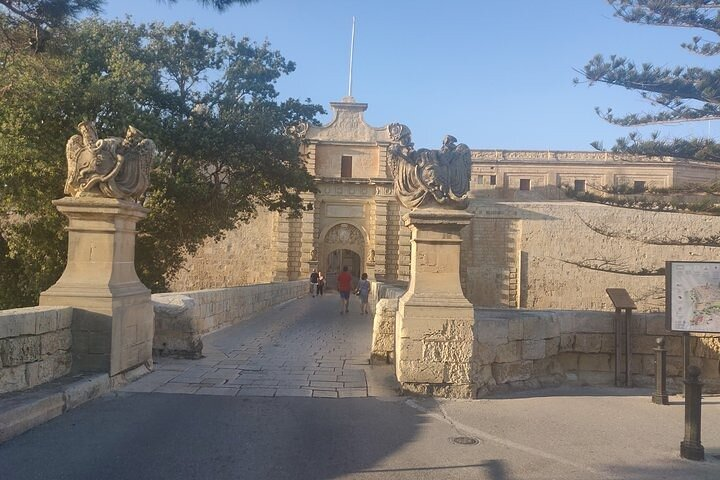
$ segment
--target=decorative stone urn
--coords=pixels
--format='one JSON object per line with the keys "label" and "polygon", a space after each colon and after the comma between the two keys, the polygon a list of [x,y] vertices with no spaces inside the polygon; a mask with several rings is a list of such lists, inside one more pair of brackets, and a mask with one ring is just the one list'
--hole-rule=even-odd
{"label": "decorative stone urn", "polygon": [[152,348],[154,317],[149,291],[139,280],[134,266],[136,223],[147,216],[148,211],[137,202],[147,188],[149,168],[156,153],[155,144],[131,126],[125,138],[98,139],[92,122],[82,122],[78,128],[82,134],[71,137],[67,146],[68,177],[64,192],[71,196],[53,201],[54,206],[69,219],[68,261],[64,272],[58,282],[40,295],[40,305],[73,306],[74,310],[72,328],[73,371],[102,371],[114,375],[152,361]]}
{"label": "decorative stone urn", "polygon": [[402,218],[411,231],[411,268],[409,289],[399,301],[396,323],[396,375],[404,392],[417,394],[467,398],[475,396],[475,389],[471,382],[474,341],[474,308],[462,293],[459,273],[460,261],[461,230],[471,222],[472,214],[466,212],[470,173],[470,150],[463,144],[455,145],[456,139],[450,135],[446,137],[441,150],[414,150],[409,130],[405,125],[393,124],[388,127],[394,142],[388,148],[388,157],[391,161],[396,197],[410,211]]}

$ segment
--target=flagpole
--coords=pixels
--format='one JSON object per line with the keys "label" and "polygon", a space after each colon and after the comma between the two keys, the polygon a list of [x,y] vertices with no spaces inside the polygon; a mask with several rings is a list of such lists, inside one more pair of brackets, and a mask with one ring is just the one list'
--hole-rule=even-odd
{"label": "flagpole", "polygon": [[353,59],[354,46],[355,28],[355,18],[353,15],[352,32],[351,37],[350,60],[349,75],[348,96],[352,98],[352,81]]}

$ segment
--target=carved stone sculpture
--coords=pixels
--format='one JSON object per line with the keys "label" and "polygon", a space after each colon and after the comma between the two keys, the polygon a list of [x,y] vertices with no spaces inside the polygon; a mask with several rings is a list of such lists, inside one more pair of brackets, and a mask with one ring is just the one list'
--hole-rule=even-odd
{"label": "carved stone sculpture", "polygon": [[286,135],[301,139],[305,138],[309,128],[309,124],[306,122],[299,122],[299,123],[291,125],[285,128]]}
{"label": "carved stone sculpture", "polygon": [[466,144],[456,144],[457,139],[451,135],[445,136],[441,150],[420,149],[415,151],[410,129],[405,125],[394,123],[388,126],[388,131],[392,141],[388,148],[388,157],[395,188],[395,194],[402,205],[411,210],[423,206],[441,205],[448,208],[463,209],[467,207],[467,197],[470,186],[471,164],[471,153]]}
{"label": "carved stone sculpture", "polygon": [[144,138],[143,133],[130,125],[124,138],[114,137],[99,140],[93,121],[83,121],[77,127],[80,133],[71,137],[66,145],[66,153],[68,168],[68,175],[64,192],[72,197],[91,196],[101,196],[122,199],[139,199],[144,193],[149,185],[149,171],[153,160],[157,153],[157,148],[152,140]]}

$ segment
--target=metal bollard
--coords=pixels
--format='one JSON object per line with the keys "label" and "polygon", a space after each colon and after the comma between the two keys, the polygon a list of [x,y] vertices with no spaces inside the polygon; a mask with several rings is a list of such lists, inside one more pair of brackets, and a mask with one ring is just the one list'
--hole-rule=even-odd
{"label": "metal bollard", "polygon": [[656,360],[655,358],[656,368],[655,376],[656,378],[656,390],[652,397],[652,402],[661,405],[668,405],[669,403],[666,387],[666,356],[667,352],[664,347],[665,341],[663,337],[656,338],[657,347],[654,350],[656,354]]}
{"label": "metal bollard", "polygon": [[685,436],[680,446],[680,454],[682,458],[693,460],[704,460],[704,448],[701,443],[701,414],[702,392],[702,382],[699,381],[700,369],[694,365],[688,368],[688,378],[684,380],[685,386]]}

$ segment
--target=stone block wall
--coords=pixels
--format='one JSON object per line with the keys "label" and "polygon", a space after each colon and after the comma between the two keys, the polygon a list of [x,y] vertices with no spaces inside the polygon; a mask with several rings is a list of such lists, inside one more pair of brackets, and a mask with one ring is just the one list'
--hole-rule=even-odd
{"label": "stone block wall", "polygon": [[374,320],[371,350],[371,363],[394,363],[395,357],[395,324],[399,298],[405,293],[406,287],[397,285],[393,285],[380,282],[371,282],[371,298],[376,300],[369,303],[374,314]]}
{"label": "stone block wall", "polygon": [[55,379],[69,373],[71,368],[71,345],[72,341],[71,328],[73,309],[69,307],[31,307],[0,311],[0,394],[15,391],[27,389]]}
{"label": "stone block wall", "polygon": [[[720,229],[720,217],[714,216],[640,210],[573,201],[541,202],[504,202],[489,204],[476,200],[469,209],[476,217],[464,233],[466,241],[463,245],[463,277],[466,297],[476,306],[539,309],[611,310],[613,307],[605,288],[626,288],[642,312],[664,311],[665,276],[662,271],[667,260],[688,261],[717,261],[718,247],[694,244],[694,239],[714,237]],[[517,287],[519,295],[512,295],[512,285]]]}
{"label": "stone block wall", "polygon": [[[535,388],[563,384],[586,385],[614,385],[614,367],[615,344],[614,325],[614,313],[593,311],[544,311],[476,309],[475,322],[476,347],[473,357],[474,377],[478,396],[514,388]],[[634,386],[653,387],[655,383],[655,355],[656,339],[661,336],[666,339],[668,388],[676,392],[682,389],[682,337],[679,333],[666,331],[664,327],[665,318],[663,313],[633,314],[631,333],[632,358],[631,363],[632,382]],[[691,364],[701,367],[705,392],[720,391],[720,356],[713,348],[717,338],[709,336],[691,336]]]}
{"label": "stone block wall", "polygon": [[268,282],[272,281],[275,271],[275,254],[277,247],[278,214],[264,209],[259,209],[257,216],[245,223],[239,222],[234,229],[227,232],[221,240],[207,239],[194,255],[185,257],[185,263],[171,283],[170,289],[176,292],[228,287]]}
{"label": "stone block wall", "polygon": [[255,314],[285,301],[307,294],[308,285],[305,280],[289,282],[273,283],[228,288],[176,293],[153,294],[152,298],[155,315],[155,333],[153,349],[158,353],[193,357],[199,357],[202,353],[202,336],[244,320]]}
{"label": "stone block wall", "polygon": [[[476,396],[484,396],[500,391],[546,387],[563,384],[589,386],[613,386],[615,377],[614,368],[615,349],[614,312],[600,311],[552,310],[517,310],[476,308],[474,327],[475,340],[470,366]],[[667,353],[668,390],[672,392],[682,391],[682,334],[666,331],[664,313],[636,313],[632,315],[631,332],[631,369],[633,386],[653,388],[655,383],[655,355],[656,339],[663,336]],[[399,298],[404,292],[404,287],[373,284],[376,299],[371,358],[375,363],[391,362],[395,355],[395,324]],[[705,392],[720,392],[720,338],[712,335],[691,335],[690,340],[690,361],[701,369]],[[625,366],[624,356],[621,362],[621,373]]]}

